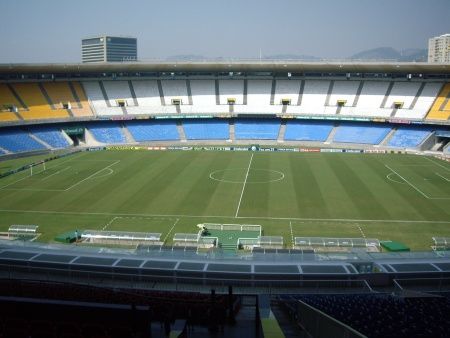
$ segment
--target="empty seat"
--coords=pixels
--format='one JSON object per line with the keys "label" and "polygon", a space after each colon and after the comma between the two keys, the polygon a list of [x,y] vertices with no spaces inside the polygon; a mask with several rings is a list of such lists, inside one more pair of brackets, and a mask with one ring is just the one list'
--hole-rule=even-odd
{"label": "empty seat", "polygon": [[126,123],[126,127],[132,135],[135,140],[139,142],[150,141],[178,140],[179,140],[179,135],[175,121],[161,121],[152,122],[130,121]]}
{"label": "empty seat", "polygon": [[228,121],[212,120],[184,120],[183,125],[185,133],[187,139],[193,140],[222,139],[229,139],[229,125]]}
{"label": "empty seat", "polygon": [[280,122],[277,120],[262,120],[249,119],[247,120],[236,120],[235,125],[235,135],[236,139],[277,139],[279,132],[280,126]]}
{"label": "empty seat", "polygon": [[289,121],[286,123],[285,140],[310,141],[317,141],[322,142],[326,141],[330,133],[334,127],[333,122],[313,121],[298,121]]}

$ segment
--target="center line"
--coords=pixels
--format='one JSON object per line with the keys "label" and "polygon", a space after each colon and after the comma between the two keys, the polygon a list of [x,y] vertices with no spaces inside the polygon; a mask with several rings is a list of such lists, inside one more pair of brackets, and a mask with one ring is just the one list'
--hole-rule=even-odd
{"label": "center line", "polygon": [[236,212],[235,217],[238,217],[239,210],[245,188],[248,176],[252,161],[253,157],[254,154],[252,153],[247,170],[245,178],[242,189],[239,201]]}

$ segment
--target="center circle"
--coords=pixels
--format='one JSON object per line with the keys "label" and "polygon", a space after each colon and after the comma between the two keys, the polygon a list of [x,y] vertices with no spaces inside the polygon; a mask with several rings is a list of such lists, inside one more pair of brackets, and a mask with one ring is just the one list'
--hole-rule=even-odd
{"label": "center circle", "polygon": [[[210,173],[209,178],[216,181],[228,183],[233,183],[240,184],[245,183],[249,184],[260,183],[266,183],[277,182],[283,180],[285,176],[284,173],[276,170],[266,169],[258,169],[238,168],[234,168],[232,169],[227,169],[217,170]],[[246,174],[248,169],[248,175]]]}

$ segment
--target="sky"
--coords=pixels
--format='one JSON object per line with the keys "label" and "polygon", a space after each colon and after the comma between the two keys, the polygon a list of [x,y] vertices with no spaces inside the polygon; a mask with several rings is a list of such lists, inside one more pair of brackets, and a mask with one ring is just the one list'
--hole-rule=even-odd
{"label": "sky", "polygon": [[138,58],[142,60],[161,59],[177,55],[199,55],[207,57],[246,58],[258,58],[261,50],[262,56],[281,55],[309,55],[329,59],[344,58],[364,50],[380,47],[392,47],[398,50],[412,48],[427,48],[428,38],[450,32],[450,0],[0,0],[0,63],[60,63],[81,61],[81,39],[89,36],[104,35],[130,36],[138,38]]}

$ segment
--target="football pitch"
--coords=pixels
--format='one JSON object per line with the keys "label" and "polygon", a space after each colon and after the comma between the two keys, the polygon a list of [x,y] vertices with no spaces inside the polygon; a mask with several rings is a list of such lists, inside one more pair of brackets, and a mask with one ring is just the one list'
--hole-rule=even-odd
{"label": "football pitch", "polygon": [[[162,233],[161,239],[170,244],[175,233],[196,233],[198,223],[224,223],[257,224],[262,225],[264,235],[271,236],[283,235],[286,248],[292,247],[293,237],[362,237],[401,241],[414,250],[429,250],[432,243],[432,237],[450,237],[450,164],[432,157],[392,154],[301,153],[259,152],[182,151],[109,150],[78,153],[46,163],[45,171],[42,165],[34,167],[32,176],[29,169],[0,179],[0,231],[6,231],[11,224],[34,224],[39,226],[39,241],[51,242],[56,235],[77,229],[158,232]],[[22,165],[26,159],[0,162],[0,171]]]}

